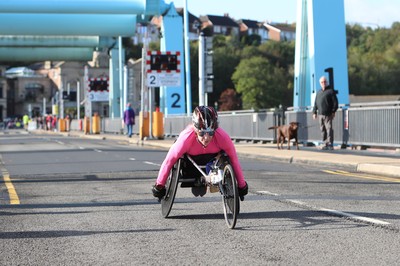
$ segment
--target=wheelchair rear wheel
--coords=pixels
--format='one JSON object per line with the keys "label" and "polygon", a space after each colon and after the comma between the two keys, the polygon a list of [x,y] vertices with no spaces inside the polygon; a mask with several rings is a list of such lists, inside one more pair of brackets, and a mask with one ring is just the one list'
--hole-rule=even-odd
{"label": "wheelchair rear wheel", "polygon": [[221,190],[224,210],[224,214],[226,222],[228,227],[232,229],[235,227],[240,207],[240,204],[237,184],[235,175],[232,166],[228,164],[224,166],[223,174],[223,178],[220,189]]}
{"label": "wheelchair rear wheel", "polygon": [[178,161],[171,170],[165,186],[166,188],[166,194],[162,200],[161,198],[162,217],[167,218],[172,208],[174,201],[178,185],[179,178],[181,165],[181,159],[178,160]]}

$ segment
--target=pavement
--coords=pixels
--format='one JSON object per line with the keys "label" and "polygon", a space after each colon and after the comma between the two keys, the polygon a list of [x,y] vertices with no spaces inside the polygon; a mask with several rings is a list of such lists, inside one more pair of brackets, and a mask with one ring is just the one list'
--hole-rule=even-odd
{"label": "pavement", "polygon": [[[379,148],[364,150],[353,150],[349,148],[343,149],[338,146],[333,150],[322,150],[318,147],[308,147],[299,145],[300,149],[296,150],[292,145],[291,150],[287,150],[285,145],[283,150],[278,150],[276,144],[272,143],[256,143],[255,142],[234,142],[239,158],[244,158],[267,159],[290,163],[317,165],[329,167],[342,167],[352,171],[398,178],[400,178],[400,151],[397,149],[385,149]],[[61,134],[65,136],[99,139],[112,139],[143,146],[152,146],[162,148],[168,150],[174,142],[174,138],[156,139],[146,138],[142,140],[136,135],[129,139],[126,135],[116,134],[85,134],[81,131],[72,131],[68,132],[53,132],[50,134]],[[33,133],[42,133],[47,131],[30,131]]]}

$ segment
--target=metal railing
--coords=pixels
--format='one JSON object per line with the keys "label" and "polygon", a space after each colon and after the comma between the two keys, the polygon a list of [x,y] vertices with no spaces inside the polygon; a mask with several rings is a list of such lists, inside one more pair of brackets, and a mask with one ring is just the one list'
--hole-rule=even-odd
{"label": "metal railing", "polygon": [[[374,146],[400,148],[400,101],[393,102],[371,103],[345,106],[341,106],[337,112],[333,124],[335,145],[358,146]],[[293,110],[267,110],[256,112],[251,110],[247,111],[219,112],[219,116],[220,126],[226,130],[233,140],[238,141],[242,140],[255,142],[259,141],[268,142],[273,142],[275,139],[275,130],[268,130],[269,127],[285,124],[294,121],[301,123],[298,132],[299,142],[306,143],[317,143],[321,142],[321,136],[318,121],[312,119],[312,114],[309,107],[299,111]],[[177,136],[187,126],[191,123],[191,116],[168,116],[164,118],[164,135],[170,137]],[[108,118],[103,118],[101,124],[101,132],[109,133],[122,134],[123,130],[122,120],[118,118],[114,119]],[[71,130],[78,130],[78,125],[75,119],[71,124]],[[139,134],[139,122],[133,128],[134,134]],[[138,117],[135,121],[139,121]]]}

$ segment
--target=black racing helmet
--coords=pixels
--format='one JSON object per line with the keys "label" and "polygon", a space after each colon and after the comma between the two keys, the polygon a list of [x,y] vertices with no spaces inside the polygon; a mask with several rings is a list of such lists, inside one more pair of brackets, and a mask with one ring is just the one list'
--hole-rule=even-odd
{"label": "black racing helmet", "polygon": [[213,107],[207,106],[199,106],[195,108],[195,109],[192,116],[192,122],[195,128],[199,130],[216,130],[218,127],[218,115],[216,111]]}

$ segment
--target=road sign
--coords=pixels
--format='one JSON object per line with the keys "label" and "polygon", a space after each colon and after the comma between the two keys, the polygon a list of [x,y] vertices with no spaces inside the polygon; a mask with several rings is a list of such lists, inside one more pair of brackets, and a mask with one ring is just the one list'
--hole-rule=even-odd
{"label": "road sign", "polygon": [[180,73],[151,73],[147,75],[147,86],[150,87],[154,87],[167,86],[176,87],[180,86]]}

